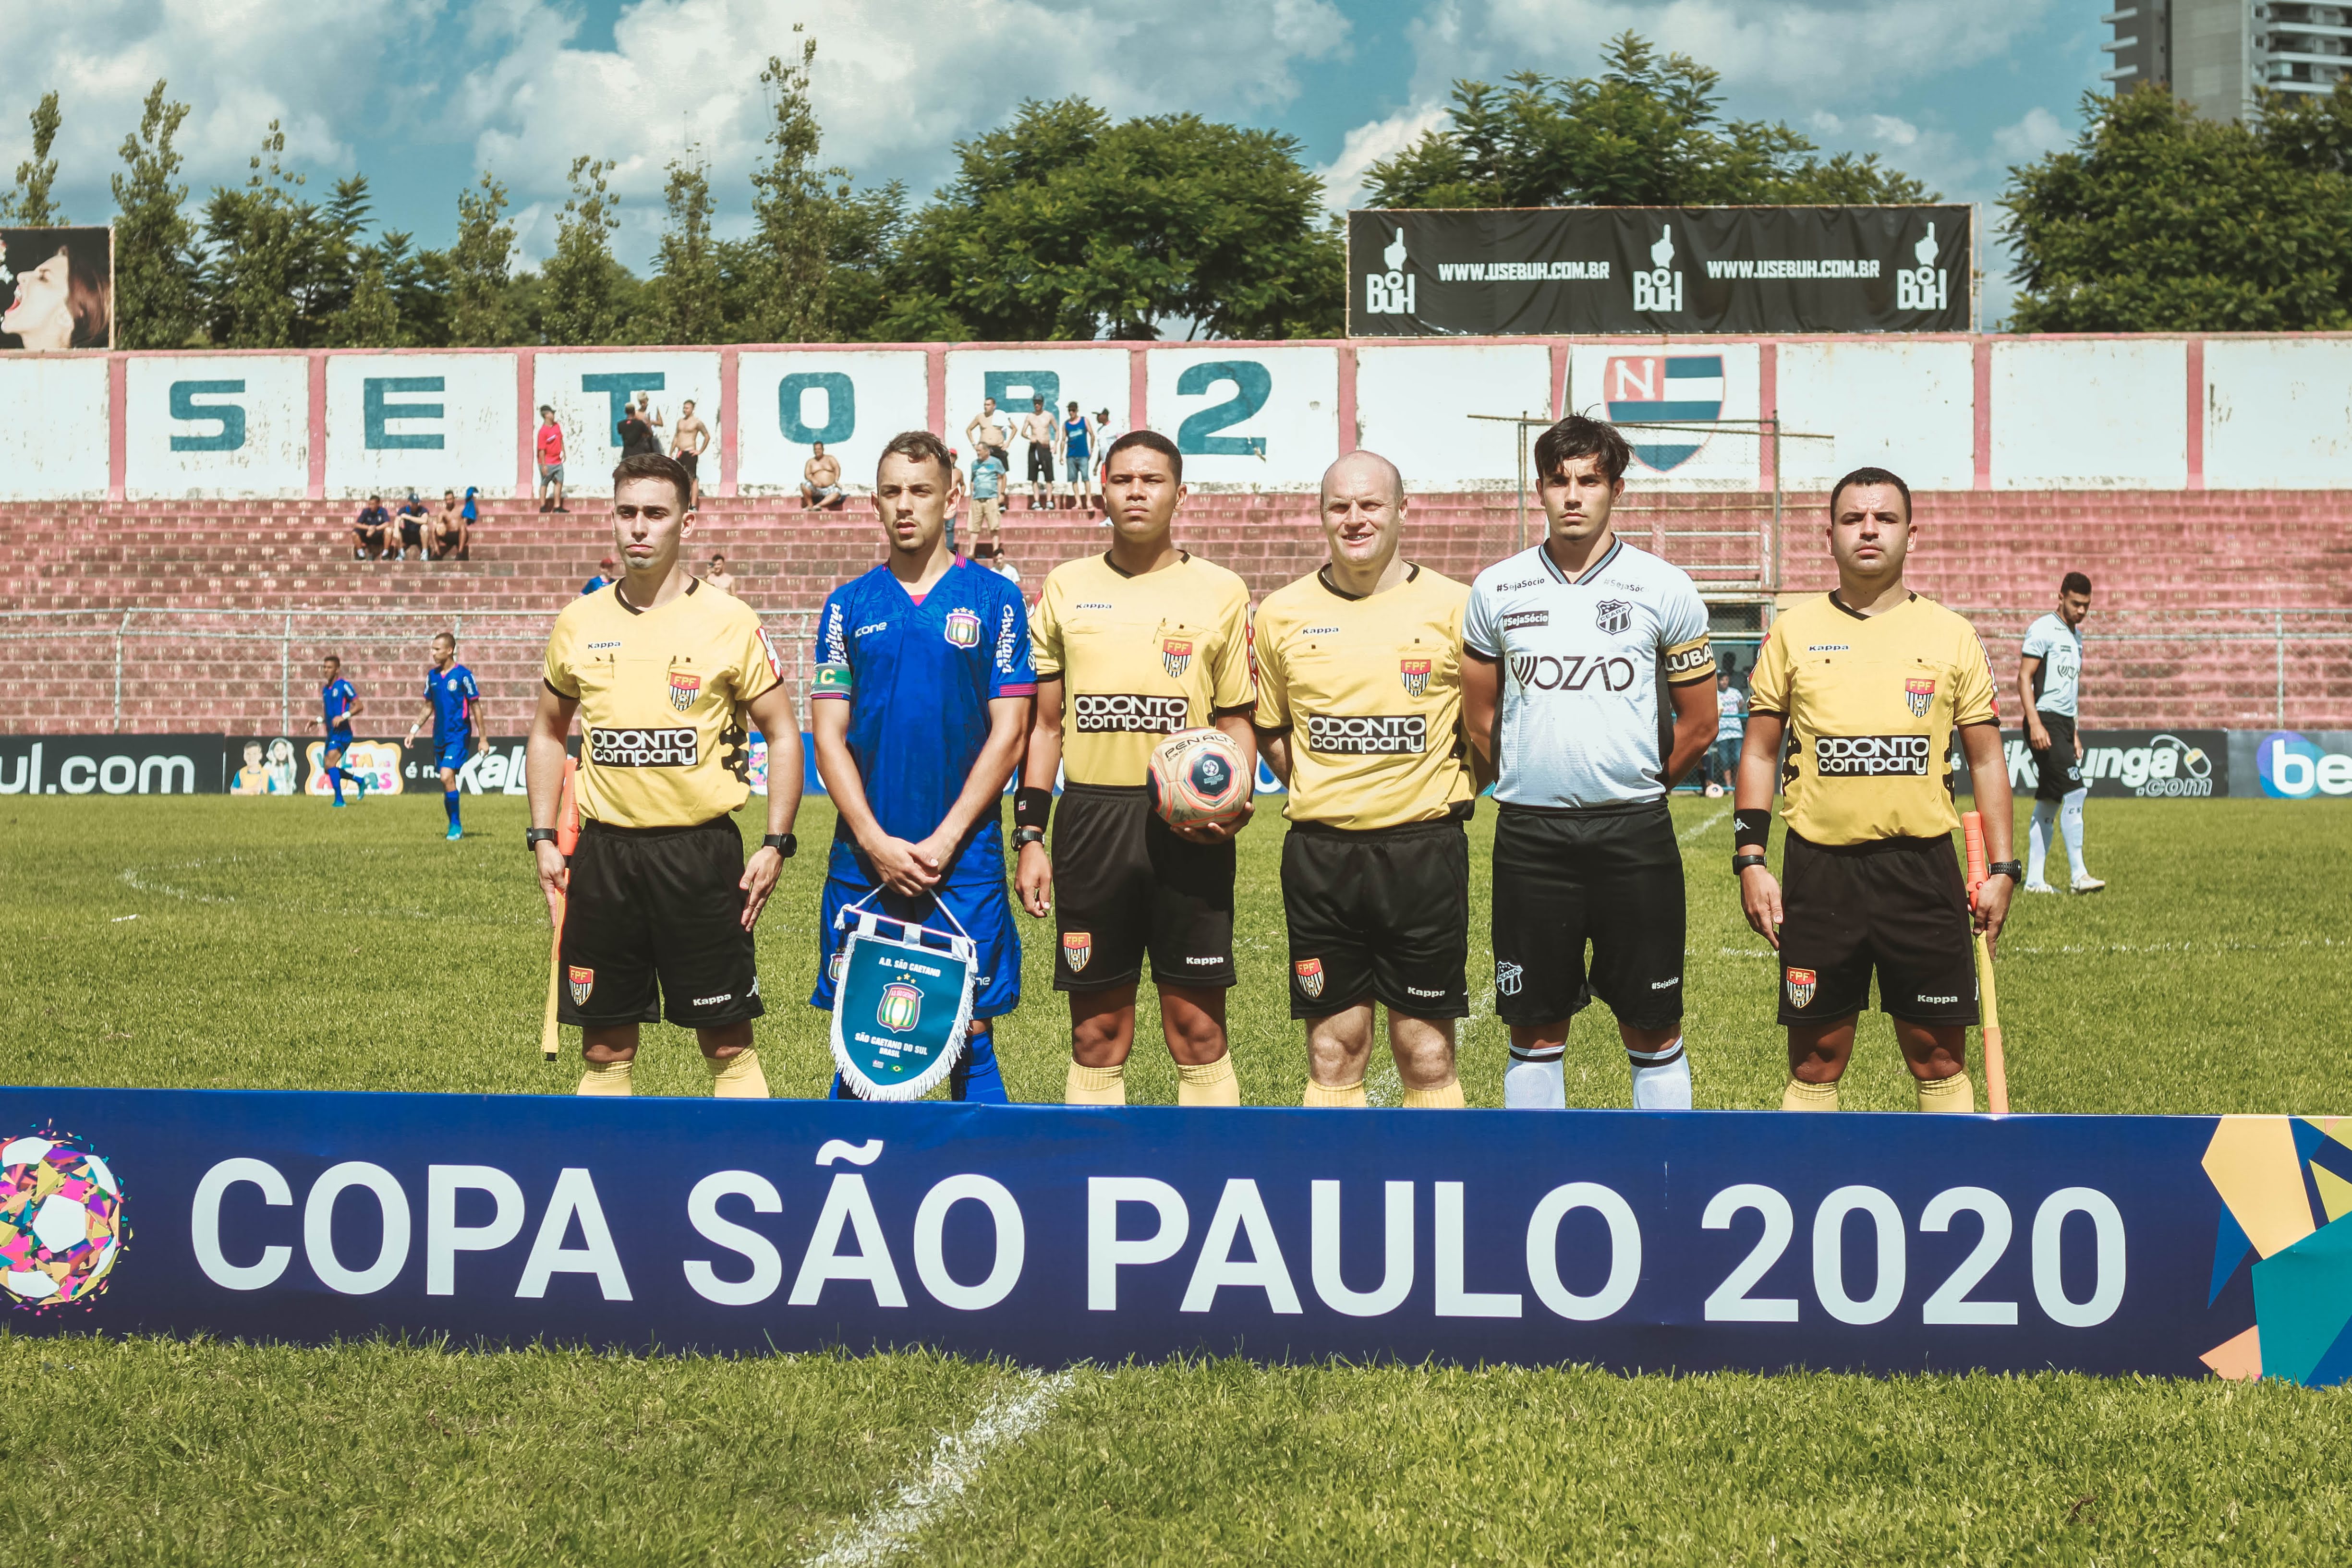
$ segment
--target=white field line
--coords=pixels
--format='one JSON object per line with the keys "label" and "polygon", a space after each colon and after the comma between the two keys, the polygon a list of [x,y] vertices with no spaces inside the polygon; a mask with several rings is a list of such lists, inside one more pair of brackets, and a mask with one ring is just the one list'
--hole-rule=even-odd
{"label": "white field line", "polygon": [[1698,822],[1679,831],[1676,836],[1678,843],[1685,844],[1702,836],[1731,816],[1731,808],[1727,806]]}
{"label": "white field line", "polygon": [[920,1476],[904,1484],[864,1521],[838,1537],[821,1555],[810,1560],[811,1568],[877,1568],[911,1546],[918,1537],[961,1498],[995,1451],[1024,1439],[1045,1421],[1060,1395],[1071,1385],[1071,1373],[1028,1376],[1017,1394],[997,1396],[962,1432],[940,1435]]}
{"label": "white field line", "polygon": [[[153,879],[159,872],[199,872],[216,866],[258,866],[265,862],[283,862],[289,857],[282,853],[259,855],[234,853],[181,862],[128,867],[119,873],[118,881],[136,891],[203,905],[263,907],[292,910],[298,913],[354,918],[377,917],[434,923],[466,923],[478,925],[540,924],[542,918],[538,913],[494,919],[473,915],[463,915],[387,904],[365,907],[308,906],[287,899],[254,906],[234,894],[201,893]],[[355,858],[375,852],[363,850],[352,852]]]}

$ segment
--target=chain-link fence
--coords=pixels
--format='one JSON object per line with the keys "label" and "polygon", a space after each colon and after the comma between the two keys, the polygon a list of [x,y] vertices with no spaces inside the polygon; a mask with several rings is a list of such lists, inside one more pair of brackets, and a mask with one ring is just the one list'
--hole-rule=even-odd
{"label": "chain-link fence", "polygon": [[[2095,607],[2083,629],[2085,653],[2081,701],[2086,723],[2098,727],[2352,727],[2352,610],[2248,607],[2183,610],[2113,610]],[[2005,718],[2015,720],[2015,683],[2021,643],[2028,628],[2046,609],[1953,607],[1974,623],[1991,658]]]}

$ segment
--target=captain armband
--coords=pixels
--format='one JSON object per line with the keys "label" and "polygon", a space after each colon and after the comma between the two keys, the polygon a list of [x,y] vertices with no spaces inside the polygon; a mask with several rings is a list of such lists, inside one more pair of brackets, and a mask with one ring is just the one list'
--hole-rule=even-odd
{"label": "captain armband", "polygon": [[1733,813],[1735,852],[1749,849],[1761,850],[1768,844],[1771,817],[1770,809],[1736,810]]}
{"label": "captain armband", "polygon": [[1023,787],[1014,790],[1013,821],[1016,828],[1034,828],[1042,831],[1048,827],[1053,803],[1053,793],[1049,788]]}

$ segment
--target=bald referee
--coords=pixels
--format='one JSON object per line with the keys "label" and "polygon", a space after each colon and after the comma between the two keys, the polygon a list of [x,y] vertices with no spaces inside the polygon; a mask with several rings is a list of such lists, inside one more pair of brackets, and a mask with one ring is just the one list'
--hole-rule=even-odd
{"label": "bald referee", "polygon": [[1305,1106],[1364,1107],[1375,1001],[1387,1009],[1389,1041],[1407,1108],[1461,1108],[1465,1103],[1455,1068],[1455,1026],[1467,1012],[1468,821],[1475,795],[1461,725],[1460,637],[1468,587],[1402,558],[1400,549],[1406,503],[1402,475],[1385,457],[1360,450],[1334,462],[1321,480],[1318,511],[1330,558],[1322,568],[1268,594],[1256,616],[1257,729],[1262,753],[1288,789],[1281,882],[1289,934],[1291,1017],[1306,1022],[1309,1072]]}
{"label": "bald referee", "polygon": [[[1735,796],[1735,867],[1748,923],[1778,948],[1790,1071],[1783,1109],[1833,1112],[1874,975],[1924,1111],[1969,1113],[1976,1107],[1965,1061],[1966,1028],[1979,1017],[1970,924],[1996,939],[2021,871],[2012,858],[2012,805],[1990,668],[1975,630],[1964,618],[1908,591],[1902,571],[1915,530],[1907,486],[1894,473],[1866,466],[1842,478],[1832,492],[1829,541],[1840,580],[1836,591],[1782,611],[1769,632],[1751,676],[1751,710]],[[1958,823],[1948,760],[1956,729],[1971,769],[1991,865],[1973,912],[1950,837]],[[1776,770],[1782,787],[1785,835],[1781,880],[1773,879],[1765,854]]]}
{"label": "bald referee", "polygon": [[[751,931],[790,855],[803,771],[798,722],[774,653],[751,607],[688,573],[680,555],[692,531],[692,477],[672,457],[650,453],[625,457],[615,470],[612,518],[623,578],[569,604],[558,617],[546,653],[544,683],[528,741],[529,841],[551,909],[569,881],[560,958],[564,980],[559,1019],[583,1030],[582,1095],[628,1095],[641,1024],[661,1020],[694,1029],[718,1097],[768,1098],[769,1091],[752,1044],[752,1020],[762,1015]],[[770,789],[765,842],[746,861],[732,815],[749,798],[750,727],[768,739]],[[585,737],[576,787],[583,827],[568,873],[554,841],[566,738],[576,713]]]}

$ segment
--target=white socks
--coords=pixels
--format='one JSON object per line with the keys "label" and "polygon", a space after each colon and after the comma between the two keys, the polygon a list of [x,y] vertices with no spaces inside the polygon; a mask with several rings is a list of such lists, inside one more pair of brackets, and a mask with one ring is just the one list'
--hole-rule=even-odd
{"label": "white socks", "polygon": [[1503,1081],[1506,1109],[1564,1110],[1566,1106],[1562,1061],[1565,1048],[1563,1044],[1547,1047],[1510,1048],[1511,1063]]}
{"label": "white socks", "polygon": [[2073,878],[2079,881],[2088,877],[2083,844],[2084,826],[2084,805],[2087,796],[2087,788],[2073,790],[2065,796],[2059,809],[2059,824],[2064,836]]}
{"label": "white socks", "polygon": [[[2026,881],[2035,885],[2045,882],[2045,863],[2051,831],[2058,820],[2058,803],[2044,800],[2036,800],[2030,825]],[[2069,849],[2073,848],[2070,835]]]}
{"label": "white socks", "polygon": [[1643,1110],[1690,1110],[1693,1103],[1690,1068],[1683,1040],[1679,1037],[1664,1049],[1652,1054],[1627,1050],[1632,1070],[1633,1108]]}

